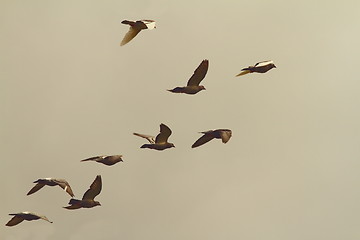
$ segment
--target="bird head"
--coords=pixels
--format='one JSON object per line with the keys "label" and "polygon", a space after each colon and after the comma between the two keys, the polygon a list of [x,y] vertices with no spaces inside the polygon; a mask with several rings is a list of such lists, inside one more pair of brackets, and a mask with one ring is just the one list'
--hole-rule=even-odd
{"label": "bird head", "polygon": [[202,85],[198,86],[200,87],[200,90],[206,90],[206,88]]}
{"label": "bird head", "polygon": [[94,202],[95,204],[95,206],[101,206],[100,202],[96,201]]}

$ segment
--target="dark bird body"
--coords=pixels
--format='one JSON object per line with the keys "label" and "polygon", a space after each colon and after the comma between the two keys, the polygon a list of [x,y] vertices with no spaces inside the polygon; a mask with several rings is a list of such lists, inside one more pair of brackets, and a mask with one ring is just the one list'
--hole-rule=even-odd
{"label": "dark bird body", "polygon": [[174,147],[176,146],[172,143],[169,143],[168,140],[169,136],[173,133],[172,132],[169,127],[168,128],[165,124],[161,124],[160,127],[160,132],[155,138],[152,136],[136,133],[134,133],[134,135],[145,138],[146,139],[151,143],[149,144],[144,144],[140,147],[142,148],[146,148],[158,150],[163,150],[169,148]]}
{"label": "dark bird body", "polygon": [[200,83],[205,77],[207,73],[209,65],[209,61],[207,60],[203,60],[198,67],[194,72],[190,79],[188,80],[187,85],[188,86],[182,87],[177,87],[168,91],[172,92],[173,93],[181,93],[190,94],[192,95],[197,93],[202,90],[205,90],[205,87],[203,85],[199,85]]}
{"label": "dark bird body", "polygon": [[71,199],[69,202],[69,206],[63,208],[69,209],[90,208],[101,205],[99,202],[94,200],[95,197],[100,194],[102,187],[102,183],[101,176],[97,175],[96,179],[93,182],[90,187],[84,194],[81,200],[75,199]]}
{"label": "dark bird body", "polygon": [[277,68],[276,67],[272,60],[271,62],[270,60],[268,61],[264,61],[256,63],[254,66],[250,66],[241,70],[242,72],[235,76],[239,76],[244,75],[246,74],[255,72],[260,73],[265,73],[273,68]]}
{"label": "dark bird body", "polygon": [[71,197],[75,197],[74,196],[73,192],[69,184],[66,180],[62,179],[46,178],[42,179],[39,179],[33,182],[37,184],[26,194],[28,195],[32,194],[36,192],[45,186],[45,185],[50,186],[59,186],[65,190]]}
{"label": "dark bird body", "polygon": [[228,129],[218,129],[216,130],[211,130],[203,132],[200,132],[204,134],[204,135],[197,140],[192,146],[192,148],[194,148],[202,145],[210,141],[215,138],[218,139],[222,139],[223,144],[224,143],[227,143],[231,137],[232,135],[232,131]]}
{"label": "dark bird body", "polygon": [[33,213],[29,212],[23,212],[19,213],[10,214],[8,215],[15,216],[5,225],[8,226],[14,226],[20,223],[25,220],[30,221],[35,220],[42,219],[51,223],[54,223],[47,219],[47,217]]}
{"label": "dark bird body", "polygon": [[111,166],[119,162],[123,162],[122,157],[122,155],[111,155],[113,156],[101,155],[103,156],[98,156],[89,158],[87,159],[81,160],[81,162],[86,161],[93,161],[104,164],[108,166]]}

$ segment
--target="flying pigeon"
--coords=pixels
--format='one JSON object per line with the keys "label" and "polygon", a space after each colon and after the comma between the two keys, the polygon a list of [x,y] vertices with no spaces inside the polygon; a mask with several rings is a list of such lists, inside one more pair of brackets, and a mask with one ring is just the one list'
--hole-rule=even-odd
{"label": "flying pigeon", "polygon": [[76,199],[72,198],[69,202],[70,206],[64,207],[64,208],[72,210],[73,209],[86,208],[91,208],[97,206],[102,206],[99,202],[94,200],[95,197],[100,194],[102,187],[102,183],[101,176],[97,175],[96,179],[93,182],[90,187],[84,194],[81,200]]}
{"label": "flying pigeon", "polygon": [[25,220],[30,221],[35,220],[42,219],[51,223],[54,223],[50,221],[49,221],[46,216],[44,216],[29,212],[23,212],[19,213],[10,214],[8,215],[15,216],[8,222],[7,222],[6,226],[14,226],[20,223]]}
{"label": "flying pigeon", "polygon": [[129,30],[124,37],[121,43],[120,42],[120,46],[122,46],[126,44],[132,40],[141,30],[146,29],[151,29],[149,30],[156,28],[156,22],[153,20],[139,20],[135,22],[133,21],[125,20],[120,23],[130,25],[130,29]]}
{"label": "flying pigeon", "polygon": [[108,166],[114,165],[115,164],[119,162],[123,162],[122,157],[122,155],[115,155],[111,156],[103,155],[102,156],[98,156],[89,158],[87,159],[81,160],[81,162],[86,161],[95,161],[99,163],[102,163]]}
{"label": "flying pigeon", "polygon": [[174,93],[178,93],[195,94],[202,90],[205,90],[205,86],[199,85],[200,83],[204,78],[208,70],[209,65],[209,61],[207,60],[203,60],[194,72],[190,79],[188,80],[187,85],[188,86],[182,87],[177,87],[171,90],[167,90]]}
{"label": "flying pigeon", "polygon": [[145,138],[146,139],[151,143],[149,144],[145,144],[140,147],[142,148],[147,148],[159,150],[163,150],[169,148],[174,147],[176,146],[172,143],[167,142],[169,137],[172,133],[172,132],[169,127],[168,127],[164,124],[160,124],[160,133],[156,136],[155,140],[153,136],[146,135],[137,133],[133,133],[134,135]]}
{"label": "flying pigeon", "polygon": [[55,186],[57,185],[64,189],[71,197],[74,197],[74,195],[71,188],[69,184],[66,180],[62,179],[46,178],[42,179],[39,179],[33,182],[37,184],[26,194],[28,195],[32,194],[36,192],[45,186],[45,185],[50,186]]}
{"label": "flying pigeon", "polygon": [[276,67],[273,62],[274,61],[268,60],[270,61],[264,61],[256,63],[254,66],[250,66],[241,70],[242,72],[235,76],[239,76],[244,75],[246,74],[255,72],[260,73],[265,73],[271,69]]}
{"label": "flying pigeon", "polygon": [[192,146],[192,148],[194,148],[202,145],[206,143],[215,138],[219,139],[223,139],[222,140],[223,143],[227,143],[231,137],[232,135],[232,131],[228,129],[218,129],[216,130],[211,130],[203,132],[200,132],[204,134],[204,135],[197,140]]}

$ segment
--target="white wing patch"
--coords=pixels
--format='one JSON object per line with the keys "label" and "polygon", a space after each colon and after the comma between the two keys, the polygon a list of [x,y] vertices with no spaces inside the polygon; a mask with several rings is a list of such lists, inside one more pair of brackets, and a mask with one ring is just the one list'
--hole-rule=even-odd
{"label": "white wing patch", "polygon": [[273,61],[269,60],[270,61],[265,61],[257,63],[255,66],[256,67],[260,67],[265,66],[271,64],[273,64]]}
{"label": "white wing patch", "polygon": [[154,21],[143,20],[143,21],[147,27],[147,28],[151,30],[155,28],[156,28],[156,22]]}

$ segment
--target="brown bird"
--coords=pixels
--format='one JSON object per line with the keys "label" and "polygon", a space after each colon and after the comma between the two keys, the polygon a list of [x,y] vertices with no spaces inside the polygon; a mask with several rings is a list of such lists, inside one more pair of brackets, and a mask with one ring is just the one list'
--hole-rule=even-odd
{"label": "brown bird", "polygon": [[81,160],[81,162],[86,161],[95,161],[99,163],[102,163],[108,166],[114,165],[115,164],[119,162],[123,162],[122,157],[122,155],[115,155],[111,156],[103,155],[102,156],[98,156],[89,158],[87,159]]}
{"label": "brown bird", "polygon": [[270,61],[264,61],[256,63],[254,66],[250,66],[241,70],[242,72],[235,76],[239,76],[244,75],[246,74],[255,72],[260,73],[265,73],[271,69],[274,68],[276,68],[275,63],[274,65],[273,61],[269,60]]}
{"label": "brown bird", "polygon": [[159,150],[163,150],[169,148],[174,147],[176,146],[172,143],[169,143],[168,140],[169,136],[173,133],[172,132],[169,127],[168,127],[164,124],[160,124],[160,132],[155,138],[152,136],[137,133],[133,133],[134,135],[145,138],[146,139],[151,143],[149,144],[145,144],[140,147],[143,148],[147,148]]}
{"label": "brown bird", "polygon": [[69,202],[70,206],[65,207],[63,208],[69,209],[90,208],[97,206],[102,206],[99,202],[94,200],[95,197],[100,194],[102,187],[102,183],[101,176],[99,174],[93,182],[90,187],[84,194],[81,201],[77,199],[72,198]]}
{"label": "brown bird", "polygon": [[35,220],[42,219],[51,223],[54,223],[50,221],[49,221],[46,216],[39,215],[34,213],[28,212],[25,211],[25,212],[10,214],[8,215],[15,216],[5,225],[8,226],[13,226],[18,224],[25,220],[30,221]]}
{"label": "brown bird", "polygon": [[222,140],[223,143],[227,143],[231,137],[232,135],[232,131],[228,129],[218,129],[216,130],[211,130],[203,132],[200,132],[204,134],[204,135],[197,140],[192,146],[192,148],[194,148],[202,145],[206,143],[215,138],[219,139],[223,139]]}
{"label": "brown bird", "polygon": [[203,80],[207,73],[209,65],[209,61],[207,60],[203,60],[194,72],[190,79],[188,80],[187,85],[188,86],[182,87],[177,87],[171,90],[167,90],[174,93],[178,93],[195,94],[202,90],[205,90],[205,86],[199,85],[202,80]]}
{"label": "brown bird", "polygon": [[36,192],[45,186],[45,185],[50,186],[55,186],[57,185],[64,189],[71,197],[75,197],[74,196],[73,192],[69,184],[66,180],[62,179],[46,178],[42,178],[44,179],[39,179],[33,182],[37,184],[26,194],[28,195],[32,194]]}
{"label": "brown bird", "polygon": [[132,40],[140,31],[146,29],[151,29],[149,30],[156,28],[156,22],[153,20],[145,20],[131,21],[125,20],[120,23],[130,25],[130,29],[129,30],[124,37],[121,43],[119,44],[122,46],[126,44]]}

